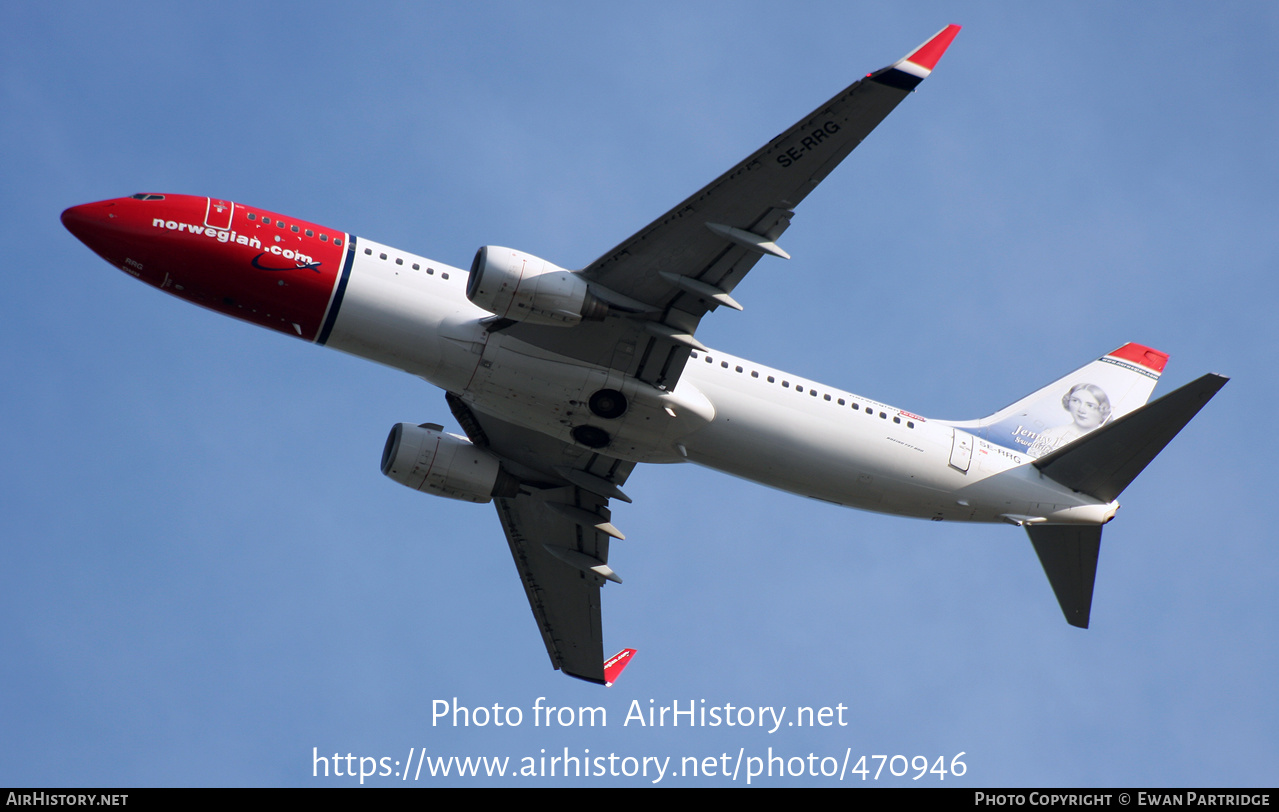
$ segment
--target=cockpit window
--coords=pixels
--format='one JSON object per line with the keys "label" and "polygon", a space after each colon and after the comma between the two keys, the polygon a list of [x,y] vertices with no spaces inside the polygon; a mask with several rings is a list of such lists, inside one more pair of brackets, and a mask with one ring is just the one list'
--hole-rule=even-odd
{"label": "cockpit window", "polygon": [[161,194],[143,193],[139,193],[131,196],[132,199],[149,201],[154,200],[161,200],[165,199],[165,196]]}

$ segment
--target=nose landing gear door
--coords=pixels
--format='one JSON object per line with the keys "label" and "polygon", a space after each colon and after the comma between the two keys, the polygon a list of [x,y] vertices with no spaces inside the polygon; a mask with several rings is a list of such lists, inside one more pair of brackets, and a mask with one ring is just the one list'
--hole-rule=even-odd
{"label": "nose landing gear door", "polygon": [[208,198],[204,225],[209,228],[225,231],[230,230],[234,206],[233,202]]}

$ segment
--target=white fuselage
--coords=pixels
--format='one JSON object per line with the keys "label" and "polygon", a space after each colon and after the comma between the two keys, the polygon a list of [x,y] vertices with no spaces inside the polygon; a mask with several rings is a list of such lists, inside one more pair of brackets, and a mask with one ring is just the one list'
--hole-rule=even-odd
{"label": "white fuselage", "polygon": [[676,387],[668,393],[637,381],[618,381],[615,373],[540,350],[484,325],[492,316],[466,299],[467,272],[361,238],[328,346],[407,371],[457,395],[481,412],[572,442],[568,427],[572,405],[606,384],[623,390],[632,404],[626,415],[609,425],[615,432],[608,454],[637,462],[692,462],[790,492],[856,508],[936,520],[1017,521],[1023,517],[1052,517],[1053,521],[1099,523],[1112,517],[1116,509],[1043,478],[1026,457],[982,440],[948,423],[924,418],[876,401],[716,351],[693,352]]}

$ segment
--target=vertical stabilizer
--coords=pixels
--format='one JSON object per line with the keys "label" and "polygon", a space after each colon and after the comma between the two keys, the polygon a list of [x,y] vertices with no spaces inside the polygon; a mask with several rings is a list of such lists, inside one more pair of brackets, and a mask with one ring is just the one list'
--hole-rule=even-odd
{"label": "vertical stabilizer", "polygon": [[1168,359],[1166,354],[1135,343],[1129,343],[982,420],[955,424],[988,441],[1033,458],[1039,458],[1139,408],[1147,402]]}

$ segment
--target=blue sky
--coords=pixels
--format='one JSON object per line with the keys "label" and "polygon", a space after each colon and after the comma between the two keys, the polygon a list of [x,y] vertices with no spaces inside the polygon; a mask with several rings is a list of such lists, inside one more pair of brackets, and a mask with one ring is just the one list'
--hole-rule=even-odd
{"label": "blue sky", "polygon": [[[1270,519],[1277,443],[1253,409],[1277,403],[1276,352],[1276,50],[1279,14],[1271,4],[1035,5],[672,3],[604,10],[595,4],[159,4],[8,4],[0,9],[2,232],[11,254],[3,316],[4,487],[0,491],[0,785],[351,785],[351,778],[312,778],[312,751],[404,759],[412,746],[440,756],[647,756],[886,755],[963,757],[969,773],[945,786],[1274,785],[1279,778],[1274,533]],[[706,344],[940,419],[983,416],[1128,340],[1171,353],[1159,394],[1212,370],[1233,381],[1122,496],[1123,509],[1105,533],[1090,631],[1067,627],[1023,532],[1011,527],[939,525],[839,509],[689,466],[638,468],[613,519],[629,536],[611,555],[626,584],[605,587],[606,648],[640,649],[622,683],[605,691],[551,671],[492,508],[428,498],[392,484],[377,472],[384,434],[395,422],[451,422],[441,392],[405,375],[199,310],[114,272],[59,226],[62,208],[144,190],[219,196],[291,214],[464,267],[480,244],[512,245],[567,267],[582,267],[858,77],[896,60],[950,21],[965,27],[934,73],[800,208],[784,243],[794,260],[763,260],[735,294],[747,310],[709,316],[697,334]],[[847,707],[845,727],[778,730],[623,726],[629,704]],[[525,724],[505,729],[431,725],[433,699],[522,708]],[[534,728],[529,708],[604,706],[607,728]],[[645,785],[651,777],[570,779],[584,785]],[[774,776],[765,785],[823,785],[830,779]],[[504,779],[506,786],[559,784],[563,779]]]}

